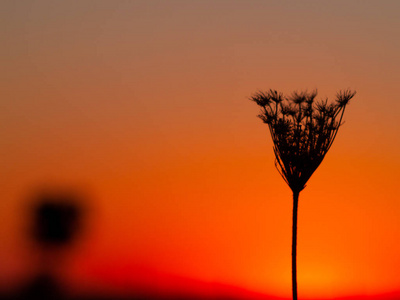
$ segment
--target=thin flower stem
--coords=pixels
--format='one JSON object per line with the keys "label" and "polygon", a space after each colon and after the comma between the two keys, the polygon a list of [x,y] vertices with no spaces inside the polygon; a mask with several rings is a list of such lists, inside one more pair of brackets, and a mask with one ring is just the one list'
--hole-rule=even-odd
{"label": "thin flower stem", "polygon": [[297,254],[297,224],[298,208],[299,192],[293,192],[293,206],[292,227],[292,292],[293,300],[297,300],[297,258],[296,260]]}

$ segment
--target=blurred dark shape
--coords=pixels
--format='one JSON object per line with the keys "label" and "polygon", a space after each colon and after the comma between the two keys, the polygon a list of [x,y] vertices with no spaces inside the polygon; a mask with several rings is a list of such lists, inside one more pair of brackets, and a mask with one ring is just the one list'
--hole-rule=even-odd
{"label": "blurred dark shape", "polygon": [[48,198],[38,205],[35,212],[35,220],[34,237],[39,243],[59,245],[66,244],[71,241],[79,226],[80,216],[80,212],[77,206],[72,203],[53,203],[50,198]]}
{"label": "blurred dark shape", "polygon": [[48,190],[37,195],[33,209],[33,237],[36,242],[43,246],[64,246],[73,241],[76,235],[80,230],[83,212],[80,204],[80,200],[78,196],[72,193],[59,192],[55,191],[49,192]]}
{"label": "blurred dark shape", "polygon": [[71,244],[77,240],[77,236],[81,233],[84,211],[83,198],[80,193],[75,192],[71,189],[64,189],[46,188],[38,191],[30,196],[29,202],[30,204],[28,214],[28,229],[30,241],[34,243],[32,259],[37,259],[35,274],[26,282],[21,285],[17,294],[18,299],[64,299],[68,298],[68,291],[65,289],[62,276],[66,261],[71,249]]}
{"label": "blurred dark shape", "polygon": [[60,286],[53,276],[49,274],[45,273],[39,274],[25,286],[21,290],[18,294],[16,298],[19,299],[37,299],[48,300],[65,299],[65,296]]}

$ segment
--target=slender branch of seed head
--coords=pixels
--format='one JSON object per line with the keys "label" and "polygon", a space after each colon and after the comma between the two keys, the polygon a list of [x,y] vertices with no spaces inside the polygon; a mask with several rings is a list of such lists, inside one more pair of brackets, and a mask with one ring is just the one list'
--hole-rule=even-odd
{"label": "slender branch of seed head", "polygon": [[346,105],[344,105],[342,109],[342,112],[339,120],[338,125],[330,142],[328,146],[326,151],[328,151],[333,143],[334,139],[335,140],[338,130],[342,123],[341,124],[343,116],[345,111]]}
{"label": "slender branch of seed head", "polygon": [[[275,148],[274,146],[274,151],[276,159],[275,160],[275,166],[277,169],[279,173],[287,184],[289,185],[288,178],[287,180],[288,175],[286,170],[284,166],[282,164],[282,160],[281,162],[280,156],[277,152],[276,146]],[[277,167],[277,163],[278,163],[280,168]]]}

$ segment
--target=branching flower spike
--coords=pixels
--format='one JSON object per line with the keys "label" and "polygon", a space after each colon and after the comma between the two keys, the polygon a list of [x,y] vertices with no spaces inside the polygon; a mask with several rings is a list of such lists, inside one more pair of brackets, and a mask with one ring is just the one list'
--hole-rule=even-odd
{"label": "branching flower spike", "polygon": [[355,95],[355,92],[347,90],[339,92],[335,103],[328,104],[328,100],[316,101],[317,91],[309,92],[294,92],[289,97],[285,97],[280,93],[270,89],[268,92],[259,92],[250,98],[261,107],[261,112],[259,116],[269,127],[273,141],[277,169],[294,193],[303,190],[308,180],[320,164],[333,143],[341,123],[346,106],[351,98]]}
{"label": "branching flower spike", "polygon": [[297,213],[299,193],[305,188],[307,182],[321,163],[332,144],[342,123],[343,114],[347,105],[357,92],[349,90],[339,91],[336,96],[336,101],[329,104],[327,99],[316,101],[317,91],[309,92],[293,92],[290,96],[286,97],[281,93],[275,90],[264,92],[260,91],[249,98],[261,107],[261,112],[258,116],[268,125],[274,145],[275,165],[284,180],[292,190],[294,203],[293,214],[292,257],[292,281],[293,299],[297,300],[296,246],[297,238]]}

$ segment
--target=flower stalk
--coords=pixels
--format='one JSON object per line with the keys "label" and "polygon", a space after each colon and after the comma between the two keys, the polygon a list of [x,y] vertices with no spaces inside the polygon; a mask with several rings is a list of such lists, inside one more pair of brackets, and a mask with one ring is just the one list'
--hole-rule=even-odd
{"label": "flower stalk", "polygon": [[338,130],[341,125],[345,109],[351,99],[355,96],[356,91],[344,90],[337,93],[335,102],[329,104],[327,99],[316,101],[317,91],[307,92],[308,91],[294,92],[288,97],[277,91],[271,89],[267,92],[259,91],[249,98],[262,108],[258,117],[268,125],[273,142],[273,149],[275,156],[275,165],[278,171],[293,193],[292,253],[292,286],[293,300],[297,300],[297,268],[296,264],[297,248],[297,219],[299,195],[312,175],[321,163],[336,137]]}

